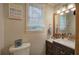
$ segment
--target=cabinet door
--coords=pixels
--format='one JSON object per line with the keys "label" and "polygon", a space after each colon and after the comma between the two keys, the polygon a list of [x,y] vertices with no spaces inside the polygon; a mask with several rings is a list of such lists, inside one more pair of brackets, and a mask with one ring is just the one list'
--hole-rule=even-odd
{"label": "cabinet door", "polygon": [[63,46],[55,42],[53,42],[53,54],[57,55],[61,55],[65,54],[64,49],[63,51]]}
{"label": "cabinet door", "polygon": [[74,54],[74,50],[65,46],[55,42],[53,42],[53,54],[56,55],[73,55]]}
{"label": "cabinet door", "polygon": [[46,54],[48,55],[52,55],[52,50],[53,52],[52,47],[52,43],[51,43],[47,41],[46,42]]}

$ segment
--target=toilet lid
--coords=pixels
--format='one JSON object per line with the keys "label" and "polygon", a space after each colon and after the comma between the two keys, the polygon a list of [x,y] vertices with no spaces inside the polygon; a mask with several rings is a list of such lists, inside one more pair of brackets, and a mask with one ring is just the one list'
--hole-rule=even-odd
{"label": "toilet lid", "polygon": [[32,45],[29,43],[22,43],[22,45],[18,47],[16,47],[13,45],[9,48],[9,52],[13,52],[23,49],[28,48]]}

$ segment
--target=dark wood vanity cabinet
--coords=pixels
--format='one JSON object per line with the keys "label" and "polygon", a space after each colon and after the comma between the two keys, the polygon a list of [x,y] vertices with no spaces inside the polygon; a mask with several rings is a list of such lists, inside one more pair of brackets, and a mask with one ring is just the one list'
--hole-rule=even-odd
{"label": "dark wood vanity cabinet", "polygon": [[54,47],[51,45],[53,44],[48,41],[46,41],[46,55],[52,55],[53,51],[52,47]]}
{"label": "dark wood vanity cabinet", "polygon": [[60,43],[54,42],[52,43],[46,40],[46,55],[74,55],[74,49],[72,49],[63,45],[59,44]]}

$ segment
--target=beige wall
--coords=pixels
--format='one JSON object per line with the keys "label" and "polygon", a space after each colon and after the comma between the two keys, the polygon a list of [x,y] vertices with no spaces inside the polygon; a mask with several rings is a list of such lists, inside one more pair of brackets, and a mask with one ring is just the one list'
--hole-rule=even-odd
{"label": "beige wall", "polygon": [[1,49],[5,48],[4,47],[4,22],[3,9],[3,4],[0,4],[0,55],[1,53]]}
{"label": "beige wall", "polygon": [[[5,27],[5,44],[4,42],[5,46],[5,47],[3,51],[3,54],[7,54],[8,48],[12,45],[13,45],[15,40],[21,38],[23,39],[23,42],[27,42],[28,40],[25,35],[24,32],[24,28],[25,30],[24,26],[25,20],[24,19],[20,20],[16,20],[8,19],[8,4],[4,4],[4,12],[5,24],[4,23]],[[24,4],[21,4],[23,8],[23,10],[25,10],[24,7],[25,7]],[[25,13],[25,12],[24,11],[24,13]],[[25,17],[24,16],[24,18],[25,18]]]}
{"label": "beige wall", "polygon": [[[47,32],[48,24],[51,23],[52,25],[52,21],[53,17],[52,19],[53,15],[53,9],[50,7],[45,5],[43,6],[44,10],[44,14],[45,14],[44,18],[46,27],[45,27],[44,31],[40,32],[32,32],[26,31],[26,33],[24,32],[25,30],[25,19],[20,20],[12,20],[7,18],[8,16],[8,5],[6,4],[4,4],[4,9],[5,23],[5,46],[4,51],[6,55],[6,51],[8,50],[8,46],[9,48],[11,44],[12,45],[16,39],[22,38],[23,40],[23,42],[30,42],[31,44],[31,54],[34,54],[32,55],[37,54],[35,55],[40,54],[44,54],[45,52],[45,41],[47,38]],[[24,11],[25,9],[24,10],[25,6],[24,4],[21,4],[23,8]],[[42,4],[37,4],[40,5]],[[25,18],[25,16],[23,17]]]}
{"label": "beige wall", "polygon": [[[45,41],[47,38],[47,33],[48,25],[54,23],[52,22],[53,16],[53,9],[50,7],[45,5],[41,5],[43,8],[45,17],[44,15],[44,21],[46,26],[44,31],[40,32],[27,32],[28,34],[27,35],[29,36],[27,36],[32,45],[31,48],[31,54],[36,54],[34,55],[41,54],[45,54]],[[40,5],[40,4],[39,3],[39,5]]]}

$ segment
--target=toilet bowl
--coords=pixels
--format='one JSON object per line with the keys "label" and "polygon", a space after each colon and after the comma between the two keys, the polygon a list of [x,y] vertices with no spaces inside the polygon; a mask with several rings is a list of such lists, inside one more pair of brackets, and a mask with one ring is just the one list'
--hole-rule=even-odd
{"label": "toilet bowl", "polygon": [[17,55],[29,55],[30,53],[30,48],[31,44],[29,43],[22,43],[22,45],[18,47],[15,47],[13,44],[9,49],[10,54]]}

